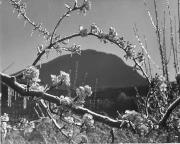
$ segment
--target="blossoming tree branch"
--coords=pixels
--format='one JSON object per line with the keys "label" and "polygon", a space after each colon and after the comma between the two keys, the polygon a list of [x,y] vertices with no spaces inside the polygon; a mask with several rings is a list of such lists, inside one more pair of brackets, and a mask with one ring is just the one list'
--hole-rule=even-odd
{"label": "blossoming tree branch", "polygon": [[[136,52],[136,46],[125,40],[124,37],[119,36],[114,28],[110,27],[108,32],[104,32],[101,28],[94,23],[88,28],[81,26],[79,28],[79,32],[62,38],[60,34],[56,34],[58,28],[61,24],[63,20],[71,15],[71,13],[77,11],[81,14],[85,15],[91,8],[91,4],[89,0],[85,0],[80,4],[75,0],[72,6],[65,4],[67,12],[60,17],[51,34],[42,24],[36,23],[27,16],[26,11],[26,4],[21,1],[11,0],[9,2],[18,13],[18,17],[22,19],[25,23],[30,24],[33,28],[32,32],[38,32],[46,39],[48,43],[46,46],[40,45],[37,49],[37,56],[30,67],[27,68],[17,74],[12,76],[0,72],[1,79],[0,81],[8,87],[8,105],[11,106],[11,96],[18,94],[24,98],[24,108],[26,108],[28,97],[32,97],[46,110],[46,114],[51,118],[60,131],[62,130],[52,115],[57,115],[68,123],[72,123],[77,126],[87,125],[85,127],[92,128],[95,120],[117,128],[132,128],[136,132],[143,131],[144,135],[149,133],[152,129],[156,129],[168,126],[167,121],[175,114],[173,113],[180,103],[180,85],[179,81],[180,77],[178,74],[176,78],[175,90],[171,99],[172,91],[170,89],[170,83],[164,76],[156,75],[153,79],[144,68],[144,63],[145,59],[144,52]],[[124,57],[128,60],[132,60],[134,63],[134,69],[142,73],[142,74],[146,79],[149,86],[149,90],[147,96],[139,96],[137,93],[137,98],[141,103],[141,110],[138,112],[132,111],[128,111],[123,115],[119,114],[119,118],[115,119],[96,113],[84,107],[85,99],[93,94],[90,85],[79,86],[79,87],[75,89],[76,94],[75,98],[70,95],[53,95],[48,93],[53,89],[57,89],[64,85],[67,89],[71,89],[71,83],[69,74],[60,70],[59,75],[50,75],[52,82],[52,86],[44,86],[40,84],[39,74],[39,70],[36,66],[43,56],[54,50],[61,54],[64,51],[81,54],[80,46],[76,44],[72,45],[68,44],[70,40],[76,37],[80,37],[84,38],[91,37],[95,37],[105,44],[109,42],[115,45],[124,51]],[[84,115],[80,123],[75,122],[75,118],[73,116],[65,117],[61,117],[57,111],[60,107],[64,109],[68,109],[69,111],[77,114]],[[64,133],[66,137],[70,136]],[[20,80],[24,80],[22,84]]]}

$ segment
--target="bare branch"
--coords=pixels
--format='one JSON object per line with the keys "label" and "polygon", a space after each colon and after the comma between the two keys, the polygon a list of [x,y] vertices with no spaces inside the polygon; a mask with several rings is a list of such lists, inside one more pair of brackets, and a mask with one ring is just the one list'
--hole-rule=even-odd
{"label": "bare branch", "polygon": [[73,8],[71,8],[69,7],[67,12],[64,14],[62,15],[64,16],[61,16],[54,28],[51,36],[50,43],[51,45],[52,43],[52,41],[56,30],[62,21],[65,17],[69,17],[67,16],[71,14],[70,13],[77,10],[81,8],[82,7],[77,7],[75,4]]}
{"label": "bare branch", "polygon": [[178,72],[178,70],[177,60],[175,59],[177,59],[176,54],[176,49],[174,43],[174,38],[173,27],[173,23],[171,13],[169,2],[168,0],[167,8],[168,6],[168,11],[170,22],[170,38],[171,46],[173,53],[173,58],[174,62],[173,62],[176,76]]}
{"label": "bare branch", "polygon": [[160,119],[159,125],[164,126],[165,126],[168,119],[171,114],[175,108],[179,105],[180,105],[180,97],[178,97],[167,109],[164,115],[161,120]]}
{"label": "bare branch", "polygon": [[163,72],[163,76],[167,75],[166,74],[165,70],[165,66],[164,63],[165,65],[164,58],[163,49],[161,43],[160,30],[159,25],[159,21],[157,7],[156,0],[154,0],[155,15],[156,25],[156,31],[157,37],[159,48],[161,59],[162,68]]}
{"label": "bare branch", "polygon": [[10,63],[7,67],[2,70],[3,73],[13,66],[15,62],[11,62],[13,63]]}

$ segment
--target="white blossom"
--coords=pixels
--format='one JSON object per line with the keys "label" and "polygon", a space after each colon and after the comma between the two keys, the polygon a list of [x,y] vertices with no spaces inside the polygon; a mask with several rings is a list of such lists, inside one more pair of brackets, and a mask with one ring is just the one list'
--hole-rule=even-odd
{"label": "white blossom", "polygon": [[94,120],[92,115],[91,114],[87,114],[87,113],[83,115],[83,122],[84,122],[86,126],[91,127],[93,127],[94,123]]}
{"label": "white blossom", "polygon": [[4,122],[2,121],[7,122],[9,121],[9,117],[7,113],[3,113],[5,114],[1,116],[1,121]]}
{"label": "white blossom", "polygon": [[65,133],[68,137],[72,137],[73,135],[73,129],[69,129],[67,130],[64,129],[62,130],[64,134]]}
{"label": "white blossom", "polygon": [[71,47],[68,47],[63,50],[69,51],[73,54],[74,53],[76,53],[80,55],[81,54],[81,50],[80,45],[73,44]]}
{"label": "white blossom", "polygon": [[99,29],[98,27],[94,22],[91,26],[91,33],[96,34],[98,34],[100,30]]}
{"label": "white blossom", "polygon": [[88,29],[84,28],[82,27],[84,26],[80,26],[79,28],[80,34],[83,38],[84,37],[88,35]]}
{"label": "white blossom", "polygon": [[91,114],[87,114],[87,113],[83,115],[83,120],[86,121],[84,120],[89,120],[93,119],[93,116]]}
{"label": "white blossom", "polygon": [[162,92],[166,92],[167,90],[167,84],[163,82],[160,86],[160,91]]}
{"label": "white blossom", "polygon": [[61,80],[65,83],[66,86],[70,86],[70,78],[69,74],[62,71],[60,71],[60,76]]}
{"label": "white blossom", "polygon": [[144,54],[145,53],[139,52],[138,51],[136,58],[138,61],[140,65],[142,62],[144,62],[145,59]]}
{"label": "white blossom", "polygon": [[92,95],[92,91],[90,86],[88,85],[83,86],[85,87],[81,86],[80,87],[76,89],[76,94],[82,97],[91,96]]}
{"label": "white blossom", "polygon": [[68,117],[64,117],[65,120],[70,123],[74,123],[74,118],[69,116]]}
{"label": "white blossom", "polygon": [[70,86],[70,78],[69,74],[62,71],[60,71],[60,75],[56,76],[57,75],[51,75],[51,79],[53,84],[56,85],[60,84],[61,82],[65,84],[66,86]]}
{"label": "white blossom", "polygon": [[64,97],[62,94],[59,99],[60,99],[60,103],[64,104],[65,105],[70,105],[72,101],[70,97]]}
{"label": "white blossom", "polygon": [[92,91],[90,86],[89,85],[85,85],[84,88],[85,93],[87,96],[91,96],[92,95]]}
{"label": "white blossom", "polygon": [[45,90],[44,86],[41,86],[37,83],[33,83],[30,88],[30,90],[43,91]]}
{"label": "white blossom", "polygon": [[115,28],[111,27],[109,29],[109,34],[108,34],[110,39],[112,39],[117,36],[117,31],[116,33]]}
{"label": "white blossom", "polygon": [[166,78],[165,77],[161,75],[161,76],[158,77],[159,81],[161,82],[165,82],[166,80]]}
{"label": "white blossom", "polygon": [[80,12],[84,14],[85,15],[87,14],[85,13],[91,9],[91,2],[88,0],[84,0],[83,4],[82,5],[82,9],[81,7]]}
{"label": "white blossom", "polygon": [[60,77],[55,75],[51,75],[51,79],[53,84],[55,85],[59,83],[60,81],[61,83],[61,81]]}
{"label": "white blossom", "polygon": [[23,75],[24,79],[27,79],[32,82],[39,82],[40,81],[39,76],[39,71],[36,67],[32,66],[31,66],[27,68],[26,68],[24,72],[23,71]]}
{"label": "white blossom", "polygon": [[135,44],[134,46],[128,43],[126,47],[125,46],[126,55],[124,57],[127,59],[125,60],[133,58],[135,55],[135,50],[134,52]]}

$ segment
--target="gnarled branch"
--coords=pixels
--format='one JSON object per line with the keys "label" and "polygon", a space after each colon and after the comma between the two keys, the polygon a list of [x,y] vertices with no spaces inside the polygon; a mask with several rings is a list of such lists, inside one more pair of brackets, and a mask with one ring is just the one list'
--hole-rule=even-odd
{"label": "gnarled branch", "polygon": [[7,85],[19,93],[24,96],[29,96],[41,98],[41,99],[46,100],[50,102],[58,104],[58,105],[61,104],[65,105],[74,112],[78,114],[84,115],[82,114],[88,113],[92,115],[94,119],[95,120],[106,124],[113,127],[117,127],[119,128],[122,123],[122,120],[115,120],[106,116],[101,115],[94,112],[86,108],[85,108],[71,104],[64,103],[64,100],[59,98],[60,97],[56,96],[46,93],[42,91],[38,91],[32,90],[26,91],[26,87],[25,89],[24,86],[16,81],[15,77],[9,76],[5,74],[1,73],[0,72],[1,82]]}

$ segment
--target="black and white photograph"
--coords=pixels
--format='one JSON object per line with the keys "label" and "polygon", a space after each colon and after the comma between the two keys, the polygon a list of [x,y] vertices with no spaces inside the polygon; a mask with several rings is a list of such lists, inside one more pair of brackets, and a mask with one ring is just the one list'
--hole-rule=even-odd
{"label": "black and white photograph", "polygon": [[135,143],[180,143],[180,0],[0,0],[0,143],[5,144],[100,144]]}

